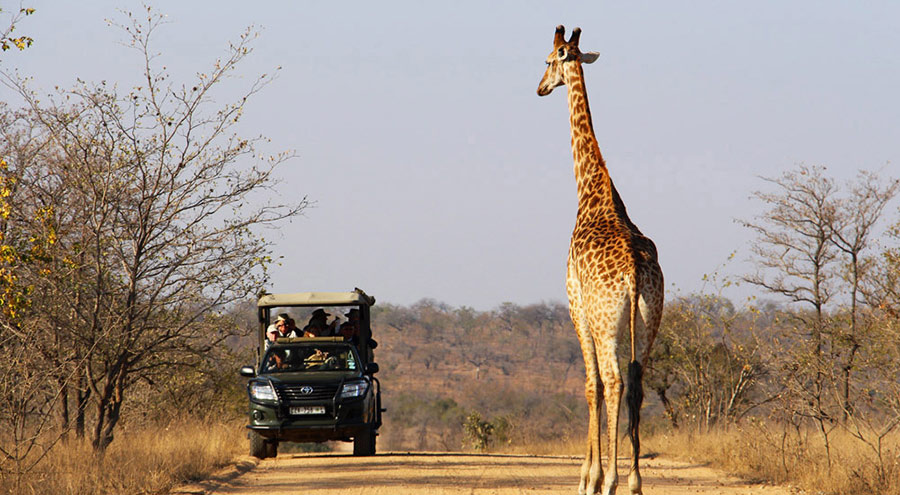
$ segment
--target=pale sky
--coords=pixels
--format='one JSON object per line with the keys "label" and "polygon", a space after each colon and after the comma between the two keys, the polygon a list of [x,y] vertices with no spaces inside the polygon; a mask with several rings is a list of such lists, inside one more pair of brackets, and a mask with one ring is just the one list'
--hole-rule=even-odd
{"label": "pale sky", "polygon": [[[761,211],[749,194],[765,185],[758,176],[774,176],[801,163],[823,165],[840,178],[852,177],[860,167],[896,174],[900,148],[900,1],[757,0],[752,2],[694,1],[477,1],[425,2],[420,0],[375,2],[158,0],[149,3],[170,18],[157,37],[160,59],[178,83],[207,68],[250,23],[262,29],[254,52],[238,72],[245,77],[228,83],[236,93],[258,74],[282,66],[279,78],[250,102],[243,122],[247,133],[271,137],[271,151],[294,150],[298,155],[282,169],[284,195],[308,196],[316,205],[272,235],[283,266],[274,270],[272,292],[364,289],[382,301],[406,305],[425,297],[486,310],[506,301],[522,304],[565,300],[565,261],[576,208],[565,87],[542,99],[535,94],[557,24],[582,27],[581,49],[602,54],[585,72],[596,133],[610,172],[634,222],[656,242],[670,294],[700,290],[703,275],[717,270],[733,251],[746,260],[751,234],[733,221]],[[132,85],[141,65],[133,52],[115,43],[123,37],[103,21],[121,8],[141,9],[139,2],[27,0],[38,11],[18,29],[36,40],[27,53],[4,53],[2,65],[34,78],[37,89],[71,86],[76,78]],[[722,273],[739,274],[749,268],[738,261],[725,267]],[[10,91],[0,85],[0,100],[14,101]],[[18,4],[0,0],[6,11]]]}

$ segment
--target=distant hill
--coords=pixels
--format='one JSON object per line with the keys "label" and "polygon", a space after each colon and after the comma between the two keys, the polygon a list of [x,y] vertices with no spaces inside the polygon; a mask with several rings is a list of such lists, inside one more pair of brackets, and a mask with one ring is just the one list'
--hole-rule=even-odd
{"label": "distant hill", "polygon": [[478,311],[465,307],[456,308],[431,300],[423,300],[410,306],[375,305],[372,312],[373,333],[379,344],[374,356],[381,367],[380,375],[387,411],[380,444],[386,449],[458,449],[463,443],[462,425],[469,414],[476,413],[485,420],[509,425],[503,433],[507,441],[527,441],[583,435],[588,420],[583,397],[584,369],[581,351],[565,305],[558,303],[545,303],[522,306],[506,303],[491,311]]}

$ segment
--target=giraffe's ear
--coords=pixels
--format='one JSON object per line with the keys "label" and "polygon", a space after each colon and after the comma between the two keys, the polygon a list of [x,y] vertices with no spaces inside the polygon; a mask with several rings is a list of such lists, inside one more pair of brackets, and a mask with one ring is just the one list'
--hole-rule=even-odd
{"label": "giraffe's ear", "polygon": [[581,62],[587,64],[593,63],[595,61],[599,58],[599,53],[595,52],[590,52],[586,53],[581,53],[580,58]]}

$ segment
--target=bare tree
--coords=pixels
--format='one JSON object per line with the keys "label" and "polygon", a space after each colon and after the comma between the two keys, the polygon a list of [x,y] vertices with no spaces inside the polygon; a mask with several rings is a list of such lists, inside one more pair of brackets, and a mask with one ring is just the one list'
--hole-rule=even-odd
{"label": "bare tree", "polygon": [[[754,221],[740,221],[744,225],[757,233],[757,243],[751,247],[758,270],[753,274],[743,277],[744,281],[808,307],[810,311],[795,311],[790,314],[801,324],[793,328],[808,340],[797,341],[779,356],[784,359],[785,387],[790,396],[799,399],[792,406],[794,413],[813,420],[822,435],[830,461],[829,435],[833,428],[834,412],[828,407],[827,380],[829,375],[824,340],[827,330],[826,306],[831,300],[836,288],[836,250],[832,239],[836,210],[837,188],[833,180],[825,176],[825,168],[801,165],[798,170],[785,172],[777,179],[766,178],[762,179],[777,187],[775,192],[755,192],[754,196],[764,202],[768,209]],[[811,344],[809,349],[802,347],[807,343]]]}
{"label": "bare tree", "polygon": [[789,409],[785,414],[813,420],[822,435],[830,463],[829,433],[835,428],[846,426],[854,411],[852,375],[861,352],[869,356],[870,349],[864,349],[866,328],[860,324],[860,295],[871,272],[867,251],[872,245],[877,225],[887,204],[896,194],[899,186],[895,180],[884,181],[874,173],[863,172],[842,191],[825,173],[825,167],[800,166],[776,179],[764,179],[777,187],[774,193],[754,193],[768,208],[757,220],[741,222],[757,233],[758,243],[751,248],[759,271],[743,278],[748,282],[787,299],[797,307],[787,313],[795,324],[784,327],[785,332],[776,336],[774,354],[781,363],[784,391],[782,403]]}
{"label": "bare tree", "polygon": [[836,186],[832,180],[824,175],[825,168],[802,165],[797,171],[787,171],[778,179],[762,178],[777,187],[777,192],[771,193],[758,191],[753,194],[770,208],[754,221],[739,221],[756,233],[759,241],[751,247],[755,263],[761,268],[753,274],[743,277],[744,281],[788,298],[790,302],[807,304],[813,308],[815,320],[810,325],[813,339],[820,340],[824,323],[824,307],[831,299],[834,289],[835,252],[832,241],[833,224],[835,215]]}
{"label": "bare tree", "polygon": [[228,306],[258,292],[266,280],[272,242],[260,236],[260,229],[296,215],[308,204],[304,197],[285,204],[265,198],[275,184],[274,169],[293,155],[286,153],[268,156],[257,151],[264,137],[244,138],[234,132],[248,100],[272,79],[261,75],[237,101],[211,110],[211,91],[225,80],[251,51],[252,32],[247,31],[207,73],[199,73],[194,83],[178,86],[170,83],[165,69],[159,69],[150,42],[164,19],[149,8],[139,17],[127,14],[128,22],[119,26],[144,63],[143,83],[124,94],[111,85],[81,83],[73,89],[40,100],[20,81],[15,82],[29,106],[30,119],[37,124],[50,149],[31,187],[31,206],[44,208],[44,214],[58,230],[57,240],[47,259],[29,274],[42,289],[47,311],[72,354],[65,361],[76,365],[78,406],[93,405],[92,444],[101,452],[112,442],[128,391],[139,380],[153,381],[153,376],[192,362],[234,333],[215,316]]}
{"label": "bare tree", "polygon": [[849,288],[849,299],[850,307],[848,313],[849,323],[846,328],[840,327],[838,338],[844,351],[840,366],[844,420],[848,419],[854,409],[850,399],[851,377],[855,364],[855,360],[862,345],[859,317],[859,308],[862,284],[867,270],[873,262],[865,258],[866,252],[872,245],[875,225],[881,220],[885,207],[896,195],[900,187],[900,181],[893,179],[885,181],[873,172],[860,171],[855,182],[848,185],[849,195],[839,200],[832,226],[832,242],[843,255],[845,259],[843,274]]}

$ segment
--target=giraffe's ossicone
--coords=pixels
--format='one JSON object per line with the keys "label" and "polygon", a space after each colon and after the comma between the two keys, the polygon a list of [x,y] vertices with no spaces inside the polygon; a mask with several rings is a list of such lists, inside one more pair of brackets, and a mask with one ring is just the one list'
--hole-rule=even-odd
{"label": "giraffe's ossicone", "polygon": [[[596,53],[582,53],[579,48],[580,28],[575,28],[566,42],[564,26],[557,26],[552,49],[546,60],[547,68],[537,90],[539,96],[547,96],[556,87],[564,85],[568,88],[568,102],[578,206],[576,221],[571,240],[567,268],[567,291],[571,317],[581,345],[586,371],[585,393],[589,409],[588,450],[581,471],[579,494],[614,494],[618,483],[616,464],[619,410],[624,388],[629,420],[628,433],[632,441],[632,463],[629,475],[629,488],[632,494],[642,494],[638,461],[640,408],[643,396],[641,378],[650,349],[658,330],[663,307],[664,285],[655,245],[628,217],[625,205],[614,186],[600,151],[593,128],[584,79],[583,64],[592,63],[599,57]],[[601,463],[600,407],[605,402],[607,413],[608,460],[605,477]]]}

